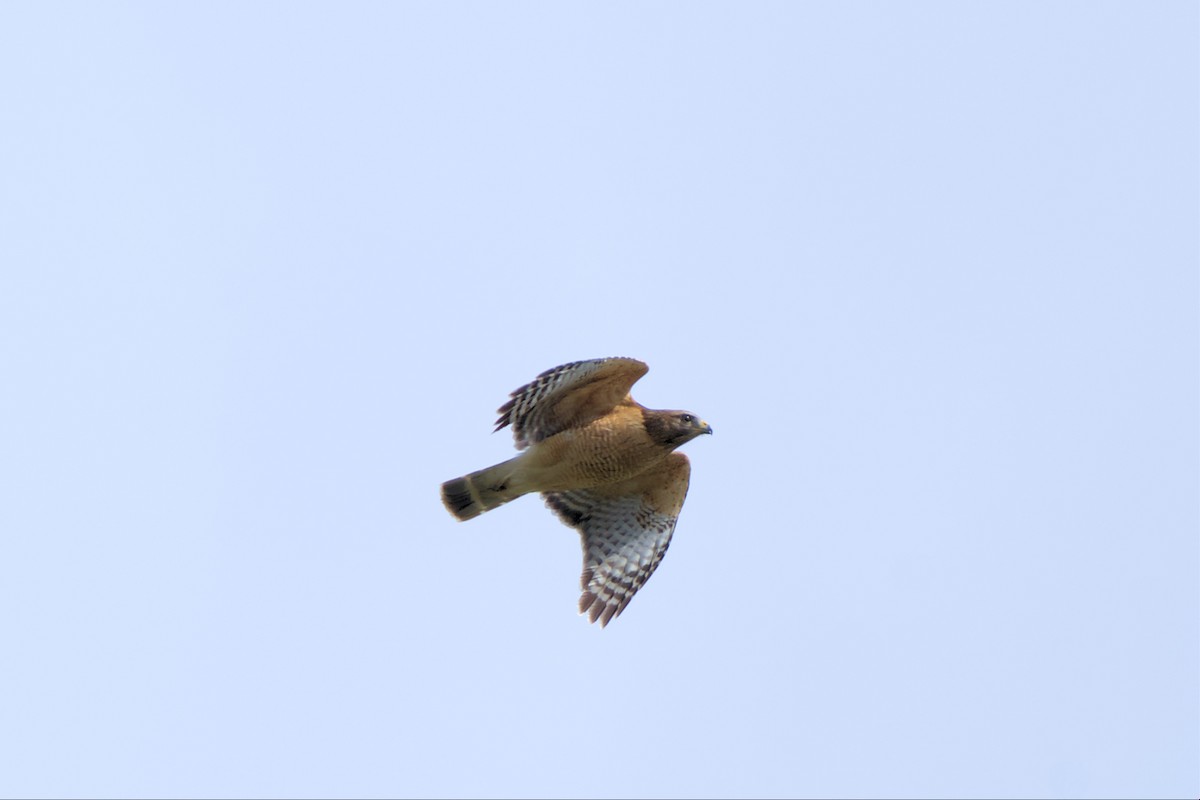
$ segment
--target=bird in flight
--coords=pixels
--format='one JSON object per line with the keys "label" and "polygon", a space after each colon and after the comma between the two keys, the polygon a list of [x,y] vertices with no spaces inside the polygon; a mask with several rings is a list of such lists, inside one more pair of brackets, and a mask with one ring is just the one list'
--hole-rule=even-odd
{"label": "bird in flight", "polygon": [[525,451],[512,459],[443,483],[441,490],[444,505],[458,520],[468,520],[526,494],[538,491],[563,522],[579,530],[582,539],[583,565],[579,611],[603,626],[620,614],[656,569],[667,549],[689,486],[690,466],[687,456],[674,450],[699,435],[712,433],[712,427],[691,412],[646,409],[631,398],[630,387],[649,370],[647,364],[631,358],[603,358],[569,363],[546,371],[511,394],[511,399],[498,410],[497,431],[511,424],[517,450]]}

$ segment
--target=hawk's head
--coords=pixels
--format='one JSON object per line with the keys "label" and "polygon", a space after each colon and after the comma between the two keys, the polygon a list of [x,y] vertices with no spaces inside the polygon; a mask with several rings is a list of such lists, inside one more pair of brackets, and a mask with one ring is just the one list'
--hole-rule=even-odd
{"label": "hawk's head", "polygon": [[678,447],[702,434],[712,434],[712,427],[692,413],[683,411],[645,410],[643,413],[646,432],[654,441],[671,449]]}

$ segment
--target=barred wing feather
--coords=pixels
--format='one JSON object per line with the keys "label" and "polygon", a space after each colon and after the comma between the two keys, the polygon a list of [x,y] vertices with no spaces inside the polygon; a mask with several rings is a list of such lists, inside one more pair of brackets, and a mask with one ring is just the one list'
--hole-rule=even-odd
{"label": "barred wing feather", "polygon": [[582,426],[602,417],[627,398],[632,385],[649,370],[642,361],[628,358],[605,358],[574,362],[548,370],[512,393],[509,401],[498,410],[497,431],[511,424],[516,447],[523,449],[564,430]]}
{"label": "barred wing feather", "polygon": [[687,489],[690,469],[686,456],[674,452],[662,467],[637,478],[612,487],[544,494],[547,504],[564,522],[580,531],[583,551],[582,591],[579,608],[593,622],[599,620],[602,626],[619,615],[655,571],[668,549]]}

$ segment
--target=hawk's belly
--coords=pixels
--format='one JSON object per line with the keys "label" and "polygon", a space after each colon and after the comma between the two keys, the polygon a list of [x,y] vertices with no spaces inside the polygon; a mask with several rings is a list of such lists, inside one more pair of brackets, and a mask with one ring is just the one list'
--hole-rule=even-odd
{"label": "hawk's belly", "polygon": [[531,447],[522,460],[530,484],[538,491],[564,491],[589,488],[631,478],[661,463],[670,451],[653,442],[646,433],[638,418],[636,425],[627,424],[625,420],[605,418],[583,428],[564,431]]}

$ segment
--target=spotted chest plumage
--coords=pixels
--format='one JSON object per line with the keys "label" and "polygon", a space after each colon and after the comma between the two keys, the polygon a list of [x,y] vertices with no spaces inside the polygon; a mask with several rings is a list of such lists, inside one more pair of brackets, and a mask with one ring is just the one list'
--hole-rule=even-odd
{"label": "spotted chest plumage", "polygon": [[660,464],[671,451],[650,436],[644,426],[642,410],[634,404],[616,408],[612,413],[593,421],[582,427],[564,430],[530,447],[525,457],[530,479],[539,484],[539,491],[548,491],[589,488],[630,479]]}

